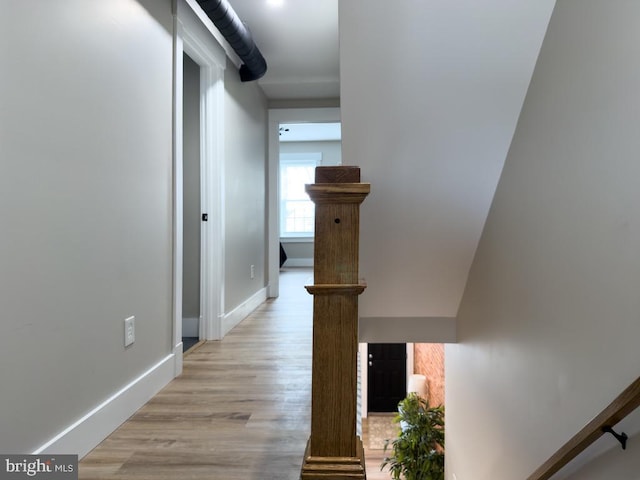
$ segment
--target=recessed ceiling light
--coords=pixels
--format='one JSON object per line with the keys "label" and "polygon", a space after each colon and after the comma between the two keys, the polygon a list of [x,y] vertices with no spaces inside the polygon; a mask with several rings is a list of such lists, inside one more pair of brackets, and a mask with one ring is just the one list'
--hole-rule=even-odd
{"label": "recessed ceiling light", "polygon": [[284,2],[284,0],[267,0],[267,4],[272,7],[279,7],[283,6]]}

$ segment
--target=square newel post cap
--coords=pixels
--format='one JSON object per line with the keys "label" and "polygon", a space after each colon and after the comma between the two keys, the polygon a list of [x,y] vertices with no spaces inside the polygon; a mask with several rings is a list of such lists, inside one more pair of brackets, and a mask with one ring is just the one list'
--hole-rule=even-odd
{"label": "square newel post cap", "polygon": [[319,184],[324,183],[360,183],[360,168],[356,166],[318,166],[315,171],[315,183]]}
{"label": "square newel post cap", "polygon": [[346,204],[361,203],[370,192],[370,183],[360,183],[360,168],[356,166],[329,166],[325,167],[316,167],[315,174],[315,184],[306,184],[305,189],[311,200],[317,204]]}

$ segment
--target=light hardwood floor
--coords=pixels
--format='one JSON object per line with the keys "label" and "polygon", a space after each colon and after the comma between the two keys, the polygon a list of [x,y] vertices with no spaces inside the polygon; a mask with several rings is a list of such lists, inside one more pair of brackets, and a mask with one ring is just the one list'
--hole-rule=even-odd
{"label": "light hardwood floor", "polygon": [[[312,271],[304,269],[289,269],[281,275],[281,296],[262,305],[221,341],[201,344],[185,355],[183,374],[174,380],[80,462],[79,475],[80,480],[178,480],[298,480],[310,426],[312,298],[304,289],[304,284],[313,284]],[[366,462],[370,480],[386,479],[390,476],[378,476],[380,462],[372,451],[373,457]]]}

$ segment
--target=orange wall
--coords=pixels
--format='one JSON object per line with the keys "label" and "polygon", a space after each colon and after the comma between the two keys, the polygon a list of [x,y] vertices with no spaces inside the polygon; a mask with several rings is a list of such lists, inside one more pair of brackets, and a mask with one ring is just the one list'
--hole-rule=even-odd
{"label": "orange wall", "polygon": [[429,404],[432,406],[444,405],[444,344],[414,344],[414,374],[426,375],[429,392]]}

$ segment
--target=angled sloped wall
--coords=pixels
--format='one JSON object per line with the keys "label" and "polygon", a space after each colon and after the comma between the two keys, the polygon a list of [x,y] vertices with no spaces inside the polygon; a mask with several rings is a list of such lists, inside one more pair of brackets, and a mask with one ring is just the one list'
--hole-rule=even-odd
{"label": "angled sloped wall", "polygon": [[[525,478],[612,400],[638,376],[640,325],[640,192],[639,86],[640,3],[626,0],[561,0],[557,2],[470,274],[458,316],[458,344],[446,346],[447,478],[461,480],[509,480]],[[590,478],[632,478],[633,467],[630,463],[623,474],[612,477],[610,469]],[[617,447],[616,441],[604,436],[599,442],[602,447]],[[637,429],[632,422],[626,426],[630,434]],[[639,455],[635,445],[627,455]]]}
{"label": "angled sloped wall", "polygon": [[367,329],[370,341],[386,342],[383,320],[388,320],[401,341],[442,341],[430,335],[430,320],[455,316],[464,285],[518,117],[554,0],[515,2],[508,0],[461,0],[454,2],[417,1],[343,0],[339,3],[340,25],[340,58],[343,164],[361,166],[364,181],[372,183],[372,193],[362,206],[360,272],[369,286],[359,301],[362,327]]}

